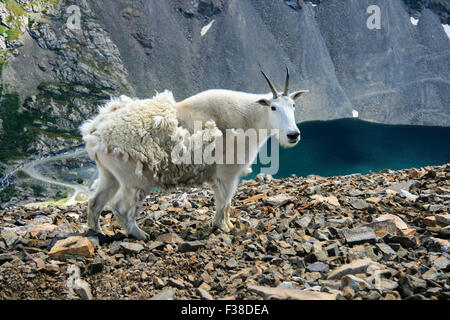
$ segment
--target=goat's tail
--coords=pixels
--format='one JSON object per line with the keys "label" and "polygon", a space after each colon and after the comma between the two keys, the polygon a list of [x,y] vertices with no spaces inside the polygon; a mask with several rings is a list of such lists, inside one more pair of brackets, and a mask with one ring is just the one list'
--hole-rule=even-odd
{"label": "goat's tail", "polygon": [[98,161],[97,154],[99,152],[107,153],[108,149],[102,142],[95,128],[94,120],[86,120],[80,127],[81,135],[82,133],[82,138],[86,145],[86,149],[91,160]]}

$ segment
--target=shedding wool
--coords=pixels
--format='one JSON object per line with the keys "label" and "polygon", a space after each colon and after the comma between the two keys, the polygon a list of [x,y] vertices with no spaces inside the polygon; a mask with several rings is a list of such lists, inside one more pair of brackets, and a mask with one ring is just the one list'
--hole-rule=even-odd
{"label": "shedding wool", "polygon": [[[203,183],[208,174],[208,164],[194,164],[194,154],[200,147],[203,151],[207,146],[212,147],[216,138],[223,135],[212,120],[205,123],[204,128],[191,135],[186,129],[179,126],[174,105],[176,104],[172,92],[166,90],[150,99],[138,100],[123,96],[117,99],[113,99],[99,110],[99,114],[94,118],[86,121],[80,128],[88,152],[91,159],[96,160],[96,154],[102,152],[113,156],[125,162],[133,159],[137,163],[135,172],[138,177],[142,177],[146,167],[152,174],[157,187],[168,189],[178,186],[185,186]],[[173,157],[174,153],[180,158]],[[181,164],[179,158],[184,160]]]}

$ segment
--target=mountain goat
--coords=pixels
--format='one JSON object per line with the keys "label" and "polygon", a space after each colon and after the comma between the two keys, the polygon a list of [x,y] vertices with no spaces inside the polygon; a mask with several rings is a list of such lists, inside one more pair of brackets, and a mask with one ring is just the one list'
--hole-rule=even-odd
{"label": "mountain goat", "polygon": [[[225,90],[210,90],[202,92],[177,103],[169,91],[158,94],[151,99],[135,100],[123,96],[117,100],[113,100],[103,107],[95,118],[87,121],[80,128],[90,157],[96,161],[99,173],[94,195],[90,198],[88,206],[88,227],[100,233],[99,216],[104,206],[109,202],[113,211],[129,236],[139,239],[148,239],[149,235],[136,225],[137,210],[138,205],[155,186],[165,190],[182,186],[200,185],[206,181],[214,191],[216,212],[211,225],[228,233],[233,227],[230,217],[230,207],[240,176],[247,173],[260,148],[271,134],[263,135],[257,130],[258,143],[246,145],[244,150],[245,158],[244,163],[197,163],[187,162],[179,163],[173,160],[173,150],[191,150],[200,147],[194,143],[201,139],[200,149],[212,143],[231,130],[236,135],[236,129],[256,129],[278,130],[278,139],[281,145],[287,147],[295,146],[300,139],[300,133],[297,127],[294,116],[295,100],[308,90],[302,90],[289,94],[289,72],[287,69],[284,93],[279,93],[266,75],[262,72],[271,90],[270,94],[254,94]],[[230,154],[235,155],[238,147],[234,139],[232,144],[227,144],[220,149],[213,147],[212,154],[225,156]],[[187,157],[192,161],[192,154]]]}

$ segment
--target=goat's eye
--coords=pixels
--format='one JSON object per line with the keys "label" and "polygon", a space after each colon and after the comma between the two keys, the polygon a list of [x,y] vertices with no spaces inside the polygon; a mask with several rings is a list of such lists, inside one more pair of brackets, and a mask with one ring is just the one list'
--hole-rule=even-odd
{"label": "goat's eye", "polygon": [[275,108],[277,107],[273,106],[272,105],[271,110],[275,111],[277,109]]}

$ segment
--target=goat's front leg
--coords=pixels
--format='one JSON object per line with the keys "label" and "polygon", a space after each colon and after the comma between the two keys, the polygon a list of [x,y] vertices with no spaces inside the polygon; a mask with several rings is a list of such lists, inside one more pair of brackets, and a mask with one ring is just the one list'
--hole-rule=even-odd
{"label": "goat's front leg", "polygon": [[224,211],[224,221],[230,230],[234,228],[234,226],[232,222],[231,221],[230,217],[231,207],[231,203],[227,205]]}
{"label": "goat's front leg", "polygon": [[227,177],[229,179],[218,179],[212,186],[214,192],[215,198],[216,212],[212,224],[214,228],[218,228],[225,232],[230,232],[234,227],[230,219],[231,201],[236,189],[238,182],[238,178],[231,179]]}
{"label": "goat's front leg", "polygon": [[139,205],[145,197],[144,191],[139,189],[133,188],[127,188],[121,187],[117,193],[112,204],[112,209],[116,214],[119,221],[124,228],[125,228],[128,235],[135,238],[139,240],[149,240],[149,236],[147,233],[137,226],[136,221],[137,216],[139,213],[138,203]]}
{"label": "goat's front leg", "polygon": [[115,194],[118,189],[119,185],[117,181],[111,173],[110,173],[100,165],[98,165],[99,171],[99,178],[96,182],[97,185],[95,193],[89,200],[88,205],[88,227],[96,232],[101,233],[101,228],[99,222],[100,215],[102,210],[106,204]]}

